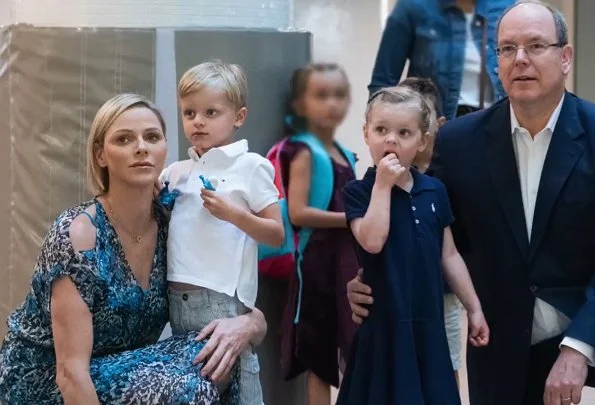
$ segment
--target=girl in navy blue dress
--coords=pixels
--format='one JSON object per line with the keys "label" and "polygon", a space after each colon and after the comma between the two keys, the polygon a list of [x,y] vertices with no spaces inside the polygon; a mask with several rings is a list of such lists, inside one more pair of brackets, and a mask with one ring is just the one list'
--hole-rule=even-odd
{"label": "girl in navy blue dress", "polygon": [[360,259],[364,269],[364,279],[374,292],[375,301],[369,316],[358,330],[339,395],[337,405],[460,405],[460,399],[452,369],[443,318],[443,271],[447,281],[468,311],[471,344],[478,346],[488,345],[489,330],[466,267],[454,244],[449,225],[453,219],[446,190],[440,181],[420,173],[410,166],[414,156],[426,147],[431,114],[428,105],[418,93],[403,87],[380,90],[370,100],[366,114],[365,138],[375,166],[367,171],[363,179],[349,183],[344,190],[346,217],[359,246]]}

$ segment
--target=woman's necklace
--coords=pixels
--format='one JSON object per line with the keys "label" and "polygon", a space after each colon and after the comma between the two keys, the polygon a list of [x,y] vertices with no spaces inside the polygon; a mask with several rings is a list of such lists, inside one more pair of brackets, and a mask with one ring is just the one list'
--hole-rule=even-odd
{"label": "woman's necklace", "polygon": [[125,227],[114,213],[112,209],[112,207],[111,203],[107,197],[106,200],[108,207],[110,213],[112,217],[119,226],[130,235],[132,239],[136,241],[136,243],[141,244],[146,233],[150,230],[151,218],[148,220],[146,228],[141,234],[135,234],[129,230]]}

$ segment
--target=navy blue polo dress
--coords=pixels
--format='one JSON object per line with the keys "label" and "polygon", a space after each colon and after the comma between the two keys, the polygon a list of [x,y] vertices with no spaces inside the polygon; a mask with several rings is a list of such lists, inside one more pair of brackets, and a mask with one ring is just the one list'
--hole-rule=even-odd
{"label": "navy blue polo dress", "polygon": [[[363,266],[365,282],[372,287],[374,301],[369,315],[357,332],[337,402],[338,405],[461,405],[450,357],[444,324],[443,305],[443,282],[441,260],[444,229],[454,220],[445,187],[440,181],[411,169],[414,183],[410,194],[395,186],[392,191],[389,236],[380,254],[370,254],[359,246],[360,262]],[[376,174],[375,168],[370,168],[362,180],[350,182],[344,189],[345,207],[348,222],[364,217],[369,205]]]}

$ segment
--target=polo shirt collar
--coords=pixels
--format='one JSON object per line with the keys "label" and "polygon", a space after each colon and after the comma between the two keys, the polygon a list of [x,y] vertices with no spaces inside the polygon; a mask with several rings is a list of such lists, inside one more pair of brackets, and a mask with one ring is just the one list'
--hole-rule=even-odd
{"label": "polo shirt collar", "polygon": [[199,156],[193,146],[188,149],[188,154],[191,159],[196,162],[202,158],[219,159],[225,160],[230,159],[234,159],[248,152],[249,149],[247,140],[243,139],[227,145],[225,145],[220,147],[212,148],[203,155]]}

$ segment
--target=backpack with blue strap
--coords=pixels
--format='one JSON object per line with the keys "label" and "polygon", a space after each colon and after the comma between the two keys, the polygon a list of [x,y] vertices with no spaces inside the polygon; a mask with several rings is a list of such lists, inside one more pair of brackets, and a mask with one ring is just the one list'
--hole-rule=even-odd
{"label": "backpack with blue strap", "polygon": [[[284,186],[283,178],[289,174],[282,172],[281,154],[288,143],[296,142],[305,144],[311,152],[311,182],[308,200],[308,205],[322,210],[328,210],[333,193],[334,179],[332,160],[324,145],[314,134],[303,132],[285,138],[274,145],[267,154],[267,158],[271,161],[275,169],[275,184],[279,192],[279,203],[284,226],[285,238],[283,245],[277,248],[262,244],[258,247],[259,259],[259,273],[265,276],[281,279],[288,279],[293,271],[297,272],[299,285],[297,310],[294,322],[298,324],[303,282],[301,267],[302,255],[306,248],[313,230],[312,228],[302,227],[296,230],[290,222],[287,201],[287,191]],[[335,141],[335,146],[339,149],[351,166],[355,171],[355,154]]]}

